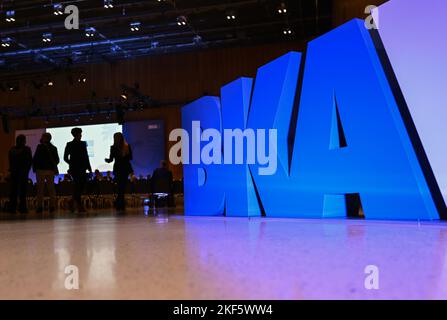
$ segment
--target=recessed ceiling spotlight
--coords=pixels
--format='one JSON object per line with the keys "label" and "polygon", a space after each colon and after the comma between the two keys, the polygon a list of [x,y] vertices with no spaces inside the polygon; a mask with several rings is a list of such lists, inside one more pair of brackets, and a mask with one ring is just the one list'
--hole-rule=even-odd
{"label": "recessed ceiling spotlight", "polygon": [[3,38],[1,41],[1,46],[5,48],[10,47],[12,42],[11,38],[7,37],[9,38]]}
{"label": "recessed ceiling spotlight", "polygon": [[228,12],[226,18],[228,20],[236,20],[236,14],[233,12]]}
{"label": "recessed ceiling spotlight", "polygon": [[6,22],[15,22],[15,11],[13,10],[11,10],[6,12]]}
{"label": "recessed ceiling spotlight", "polygon": [[104,8],[109,9],[114,7],[113,4],[113,0],[104,0]]}
{"label": "recessed ceiling spotlight", "polygon": [[132,22],[130,25],[130,29],[132,32],[136,32],[140,30],[141,23],[139,22]]}
{"label": "recessed ceiling spotlight", "polygon": [[287,8],[285,3],[281,3],[281,4],[278,8],[277,12],[280,14],[286,14],[288,12],[287,9]]}
{"label": "recessed ceiling spotlight", "polygon": [[186,26],[187,24],[187,18],[184,16],[179,16],[177,19],[177,24],[180,26]]}
{"label": "recessed ceiling spotlight", "polygon": [[63,13],[63,8],[62,4],[58,3],[53,5],[53,14],[56,15],[62,15]]}
{"label": "recessed ceiling spotlight", "polygon": [[93,37],[95,35],[96,31],[97,30],[93,27],[89,27],[85,29],[85,35],[88,37]]}
{"label": "recessed ceiling spotlight", "polygon": [[10,92],[19,91],[19,85],[17,84],[9,84],[11,83],[7,84],[7,87]]}
{"label": "recessed ceiling spotlight", "polygon": [[42,41],[48,43],[46,42],[51,42],[52,40],[52,33],[43,33],[42,37]]}
{"label": "recessed ceiling spotlight", "polygon": [[293,32],[290,28],[286,28],[283,30],[283,34],[286,35],[292,35],[293,33]]}

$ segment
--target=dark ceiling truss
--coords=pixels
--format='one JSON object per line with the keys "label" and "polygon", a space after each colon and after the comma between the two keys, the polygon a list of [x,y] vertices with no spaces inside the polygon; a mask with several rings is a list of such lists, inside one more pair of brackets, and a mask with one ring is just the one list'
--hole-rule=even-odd
{"label": "dark ceiling truss", "polygon": [[[0,47],[0,72],[4,75],[37,69],[59,68],[70,67],[75,64],[82,64],[96,62],[110,62],[147,55],[188,50],[286,40],[308,40],[330,29],[332,22],[331,0],[180,0],[172,1],[142,0],[138,1],[132,0],[113,1],[114,9],[105,9],[103,0],[44,1],[40,0],[2,0],[0,4],[0,38],[10,38],[13,44],[6,48]],[[52,14],[54,3],[60,3],[64,6],[71,4],[78,5],[80,13],[80,30],[65,30],[64,23],[65,15],[56,16]],[[12,23],[5,22],[5,13],[9,10],[15,10],[16,22]],[[131,22],[141,22],[141,29],[137,32],[131,32],[129,27]],[[96,31],[95,36],[91,38],[84,36],[87,27],[94,27]],[[42,42],[42,33],[52,33],[52,43]],[[182,16],[187,18],[187,26],[177,26],[177,19]],[[277,9],[284,2],[288,10],[287,14],[278,14]],[[287,27],[294,31],[292,36],[285,37],[281,31]],[[233,21],[228,21],[226,16],[230,14],[238,17]]]}

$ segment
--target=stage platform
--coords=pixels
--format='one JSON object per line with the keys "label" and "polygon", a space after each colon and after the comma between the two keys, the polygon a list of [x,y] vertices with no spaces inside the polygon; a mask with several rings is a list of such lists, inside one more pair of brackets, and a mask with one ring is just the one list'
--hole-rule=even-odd
{"label": "stage platform", "polygon": [[[117,215],[108,210],[81,216],[62,214],[51,217],[35,216],[11,220],[3,216],[0,225],[0,299],[447,299],[447,223],[389,222],[373,222],[357,220],[307,220],[258,218],[188,217],[161,212],[157,215],[142,209],[132,211],[125,215]],[[66,267],[75,265],[79,272],[79,290],[66,290]],[[379,272],[379,290],[365,288],[366,266],[375,266]]]}

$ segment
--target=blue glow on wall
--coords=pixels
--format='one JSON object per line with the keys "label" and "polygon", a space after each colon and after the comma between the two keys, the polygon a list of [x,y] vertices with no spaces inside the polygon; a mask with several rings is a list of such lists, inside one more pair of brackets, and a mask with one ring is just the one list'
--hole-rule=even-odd
{"label": "blue glow on wall", "polygon": [[123,126],[123,133],[127,141],[132,146],[133,158],[132,165],[136,176],[143,175],[143,176],[152,175],[155,169],[159,167],[160,161],[165,159],[165,147],[164,143],[165,139],[164,124],[163,120],[149,120],[145,121],[126,122]]}

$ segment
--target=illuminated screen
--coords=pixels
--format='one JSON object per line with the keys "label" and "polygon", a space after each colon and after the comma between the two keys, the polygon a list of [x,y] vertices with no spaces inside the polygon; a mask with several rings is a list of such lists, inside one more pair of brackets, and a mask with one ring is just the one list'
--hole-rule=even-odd
{"label": "illuminated screen", "polygon": [[[97,169],[102,172],[111,171],[113,167],[113,163],[109,164],[104,161],[109,155],[110,147],[113,143],[113,135],[117,132],[122,132],[122,126],[117,124],[98,124],[100,125],[76,126],[83,130],[82,140],[86,141],[88,146],[88,153],[90,158],[90,162],[93,170]],[[52,143],[57,147],[61,161],[59,167],[60,174],[66,174],[68,170],[68,164],[63,161],[63,157],[66,143],[73,140],[71,133],[72,127],[61,127],[59,128],[50,128],[45,131],[49,132],[52,136]]]}

